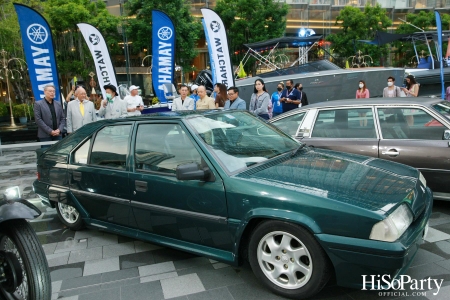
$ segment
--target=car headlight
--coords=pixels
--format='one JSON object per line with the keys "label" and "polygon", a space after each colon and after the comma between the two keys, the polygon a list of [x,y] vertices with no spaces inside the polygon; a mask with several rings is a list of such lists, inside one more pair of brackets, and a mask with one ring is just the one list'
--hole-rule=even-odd
{"label": "car headlight", "polygon": [[390,242],[396,241],[407,229],[413,221],[413,217],[411,212],[406,204],[402,204],[392,213],[385,219],[375,224],[373,227],[369,238],[375,240]]}
{"label": "car headlight", "polygon": [[14,187],[7,188],[4,193],[4,199],[6,200],[10,200],[20,198],[20,188],[18,186],[14,186]]}

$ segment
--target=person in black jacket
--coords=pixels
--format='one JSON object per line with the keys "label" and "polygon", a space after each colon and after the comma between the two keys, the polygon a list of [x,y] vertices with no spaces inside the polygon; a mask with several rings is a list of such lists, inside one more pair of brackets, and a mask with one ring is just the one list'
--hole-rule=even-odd
{"label": "person in black jacket", "polygon": [[298,106],[301,107],[309,104],[307,98],[307,96],[305,92],[303,92],[303,88],[301,83],[297,83],[295,86],[295,88],[300,91],[300,96],[301,105]]}
{"label": "person in black jacket", "polygon": [[[66,124],[66,120],[64,112],[61,104],[59,100],[54,98],[56,89],[54,85],[49,84],[44,87],[44,99],[35,102],[34,109],[35,122],[38,127],[38,137],[40,142],[53,141],[57,141],[62,139],[62,132]],[[42,148],[50,147],[47,145],[43,146],[40,147]]]}

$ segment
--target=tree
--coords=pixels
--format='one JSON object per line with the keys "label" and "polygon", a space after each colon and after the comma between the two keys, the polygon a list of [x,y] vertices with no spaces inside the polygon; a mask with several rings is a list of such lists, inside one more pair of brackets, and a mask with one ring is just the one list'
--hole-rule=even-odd
{"label": "tree", "polygon": [[94,62],[82,35],[78,30],[77,23],[85,22],[91,24],[101,32],[104,37],[111,54],[118,54],[123,53],[122,49],[118,46],[118,42],[122,40],[121,36],[118,32],[117,28],[120,22],[120,18],[112,15],[108,11],[104,2],[100,1],[92,2],[88,0],[48,0],[45,4],[44,14],[51,26],[56,47],[56,52],[58,68],[59,73],[67,77],[76,75],[80,75],[84,78],[88,77],[88,73],[94,69]]}
{"label": "tree", "polygon": [[175,59],[177,63],[183,67],[185,71],[191,71],[192,60],[197,56],[196,43],[200,36],[202,29],[201,23],[190,14],[190,9],[186,1],[180,0],[168,0],[164,1],[150,0],[129,0],[126,4],[129,16],[135,16],[135,18],[129,18],[126,27],[129,40],[133,42],[133,48],[138,50],[147,49],[152,49],[152,9],[159,9],[168,15],[173,21],[176,33],[176,38],[175,49],[176,55]]}
{"label": "tree", "polygon": [[[282,37],[284,34],[286,26],[286,18],[289,8],[288,4],[272,1],[274,0],[218,0],[216,6],[215,10],[222,19],[227,32],[230,52],[234,63],[237,65],[242,57],[241,53],[246,52],[244,44],[249,43],[267,40],[268,39]],[[255,65],[251,62],[245,66],[246,71],[252,69],[253,74]]]}
{"label": "tree", "polygon": [[[0,39],[0,46],[7,51],[13,56],[25,59],[23,49],[19,26],[16,13],[12,4],[14,2],[25,4],[43,14],[51,26],[54,40],[58,71],[62,78],[67,78],[74,75],[80,75],[86,79],[88,73],[94,69],[94,63],[89,50],[76,24],[82,22],[89,23],[98,28],[103,35],[112,53],[123,53],[122,49],[117,45],[122,39],[117,30],[120,20],[120,18],[114,16],[109,13],[103,1],[92,2],[88,0],[49,0],[44,3],[38,0],[0,0]],[[15,79],[11,83],[15,93],[18,97],[20,102],[26,102],[28,98],[28,93],[26,93],[26,80]]]}
{"label": "tree", "polygon": [[[433,11],[421,11],[418,13],[410,13],[406,15],[405,20],[408,23],[403,23],[398,26],[396,33],[410,33],[419,32],[421,29],[425,31],[436,31],[436,19]],[[411,42],[395,42],[395,51],[397,58],[397,66],[413,65],[417,62],[413,46]],[[428,56],[429,54],[428,46],[424,43],[416,43],[416,48],[420,57],[424,52],[424,56]],[[449,28],[450,20],[450,15],[446,14],[441,14],[442,27],[444,31]],[[430,46],[431,50],[434,56],[436,53],[434,43],[431,41]],[[443,54],[446,53],[447,42],[444,38],[443,43]]]}
{"label": "tree", "polygon": [[374,61],[374,64],[382,64],[382,58],[386,56],[388,52],[388,45],[380,46],[376,46],[364,43],[358,42],[358,40],[372,40],[375,36],[376,31],[386,31],[388,27],[392,25],[392,22],[387,15],[385,10],[378,3],[374,6],[366,5],[363,12],[357,7],[347,6],[341,10],[336,19],[336,25],[340,26],[342,30],[335,34],[330,34],[326,39],[332,43],[333,52],[342,57],[348,58],[353,55],[359,50],[363,52],[363,54],[370,55]]}

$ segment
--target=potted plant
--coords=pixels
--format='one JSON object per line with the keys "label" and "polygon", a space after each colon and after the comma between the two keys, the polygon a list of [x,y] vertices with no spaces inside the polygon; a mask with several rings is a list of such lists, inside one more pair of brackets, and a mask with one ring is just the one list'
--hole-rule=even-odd
{"label": "potted plant", "polygon": [[30,107],[26,104],[19,104],[13,106],[13,116],[17,118],[19,118],[20,123],[22,124],[26,124],[28,120],[28,115],[30,115],[29,108]]}

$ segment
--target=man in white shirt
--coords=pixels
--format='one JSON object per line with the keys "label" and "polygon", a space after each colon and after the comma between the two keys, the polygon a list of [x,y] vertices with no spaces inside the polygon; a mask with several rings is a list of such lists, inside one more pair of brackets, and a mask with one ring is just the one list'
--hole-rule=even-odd
{"label": "man in white shirt", "polygon": [[131,95],[125,96],[124,100],[127,104],[127,108],[128,116],[136,116],[141,115],[141,111],[144,109],[142,97],[138,95],[138,91],[139,87],[134,85],[131,85],[129,89]]}
{"label": "man in white shirt", "polygon": [[188,92],[188,87],[185,85],[181,85],[180,90],[179,88],[180,97],[174,99],[172,107],[172,111],[187,110],[193,110],[194,108],[194,100],[191,98],[187,96]]}

